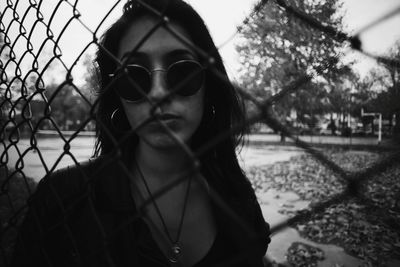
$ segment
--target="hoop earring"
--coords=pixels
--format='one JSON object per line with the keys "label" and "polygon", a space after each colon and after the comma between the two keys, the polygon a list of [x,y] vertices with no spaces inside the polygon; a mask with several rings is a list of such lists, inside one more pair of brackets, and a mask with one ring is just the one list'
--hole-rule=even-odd
{"label": "hoop earring", "polygon": [[117,108],[111,113],[110,120],[111,124],[113,128],[117,131],[121,133],[126,132],[128,132],[131,128],[125,114],[121,114],[120,110],[121,109]]}

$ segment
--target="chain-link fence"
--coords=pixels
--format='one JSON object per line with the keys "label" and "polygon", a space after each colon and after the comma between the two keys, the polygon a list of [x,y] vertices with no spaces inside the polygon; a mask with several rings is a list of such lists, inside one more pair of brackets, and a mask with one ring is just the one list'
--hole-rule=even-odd
{"label": "chain-link fence", "polygon": [[[124,148],[138,131],[150,121],[145,121],[136,127],[116,136],[109,130],[110,125],[97,115],[102,101],[126,73],[143,70],[138,68],[130,69],[129,60],[122,59],[113,51],[109,51],[99,40],[99,30],[113,9],[121,6],[118,0],[94,32],[85,25],[77,8],[78,1],[59,1],[47,18],[42,11],[42,1],[29,0],[24,3],[20,1],[3,0],[1,10],[1,22],[0,26],[1,40],[1,62],[0,106],[2,110],[1,125],[1,161],[0,165],[1,181],[1,261],[6,267],[10,262],[12,249],[23,217],[27,209],[27,200],[35,190],[36,184],[29,178],[31,174],[24,172],[24,165],[28,155],[34,154],[37,162],[45,169],[46,177],[50,177],[58,167],[61,160],[66,157],[80,169],[80,160],[71,150],[71,146],[77,137],[86,135],[88,130],[94,130],[94,123],[109,142],[109,151],[118,162],[116,166],[124,170],[127,176],[131,175],[123,163]],[[294,144],[304,150],[338,177],[345,190],[330,197],[306,210],[299,212],[288,220],[274,226],[270,229],[273,235],[289,225],[306,222],[314,215],[322,212],[333,205],[356,199],[365,203],[372,209],[382,208],[368,198],[364,190],[368,181],[375,177],[385,178],[384,172],[400,163],[400,151],[395,145],[389,151],[388,156],[361,171],[355,173],[346,171],[322,152],[300,138],[288,128],[274,112],[274,106],[287,96],[296,92],[323,73],[330,72],[340,73],[334,66],[342,54],[338,53],[326,58],[324,62],[287,82],[274,94],[266,98],[256,96],[249,90],[238,85],[234,87],[243,99],[254,106],[256,111],[249,115],[243,123],[233,125],[229,131],[223,131],[202,143],[195,150],[176,137],[171,129],[159,120],[160,126],[183,150],[193,163],[181,177],[153,194],[155,200],[201,170],[201,158],[227,139],[231,139],[244,129],[256,124],[265,124],[275,132],[292,139]],[[323,34],[335,41],[398,70],[399,62],[394,58],[371,55],[363,51],[359,36],[362,32],[350,36],[331,25],[324,24],[290,3],[281,0],[261,1],[238,29],[237,34],[252,26],[252,18],[266,12],[265,5],[273,5],[286,14],[287,18]],[[83,61],[83,55],[93,46],[106,54],[115,67],[109,73],[109,81],[102,81],[104,89],[95,100],[77,84],[73,75],[78,63]],[[143,42],[159,28],[164,28],[180,42],[194,51],[200,57],[202,67],[219,79],[220,84],[230,83],[225,74],[220,72],[214,56],[191,42],[172,26],[170,20],[157,10],[140,1],[133,1],[141,3],[159,20],[152,30],[145,36]],[[64,34],[73,23],[78,23],[86,30],[91,39],[71,65],[65,63],[59,44]],[[141,85],[135,84],[136,80],[127,79],[131,86],[138,88],[138,95],[134,96],[121,93],[123,98],[134,100],[145,98],[153,105],[150,120],[156,118],[156,109],[188,83],[201,71],[191,63],[183,67],[196,69],[188,79],[176,85],[170,93],[155,103],[148,99]],[[52,131],[61,142],[64,151],[51,166],[47,165],[40,147],[40,135],[47,130]],[[94,227],[98,230],[97,243],[93,250],[105,253],[109,266],[114,266],[113,258],[108,250],[107,243],[112,237],[105,232],[96,213],[93,200],[88,200]],[[67,223],[70,210],[64,204],[56,189],[51,187],[54,204],[62,213],[57,223],[68,229]],[[51,71],[52,64],[59,64],[66,75],[62,82],[51,88],[44,81]],[[218,194],[212,194],[212,198],[221,208],[226,209],[230,220],[236,220],[240,223],[240,218]],[[108,161],[91,174],[83,173],[88,190],[97,186],[92,174],[101,174],[108,164],[115,164]],[[251,253],[253,247],[251,246],[236,255],[220,262],[218,266],[227,266]],[[62,105],[63,101],[73,101],[75,112],[69,111],[64,115],[52,107]],[[67,10],[64,27],[55,33],[53,24],[63,9]],[[370,23],[374,25],[395,14],[398,10]],[[42,31],[43,37],[37,45],[34,37],[38,31]],[[10,164],[11,152],[19,156],[14,166]],[[145,200],[139,210],[153,202],[150,198]],[[65,116],[64,122],[71,118],[75,119],[60,125],[59,118]],[[135,49],[126,55],[126,59],[140,47],[140,43]],[[74,237],[71,232],[68,241],[74,244]],[[105,148],[97,146],[97,155]],[[97,82],[92,79],[91,87],[96,87]],[[41,62],[44,53],[47,61]],[[46,255],[45,248],[38,249]],[[21,142],[25,142],[25,146],[21,150]],[[127,223],[132,222],[136,218],[130,218]]]}

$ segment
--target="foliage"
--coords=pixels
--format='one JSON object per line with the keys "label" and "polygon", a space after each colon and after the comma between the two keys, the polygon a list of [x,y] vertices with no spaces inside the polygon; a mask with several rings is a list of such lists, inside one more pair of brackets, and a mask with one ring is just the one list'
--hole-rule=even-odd
{"label": "foliage", "polygon": [[5,100],[6,80],[5,81],[6,77],[4,74],[5,70],[4,71],[4,66],[6,63],[9,57],[8,53],[8,50],[4,43],[4,34],[0,32],[0,53],[1,51],[0,58],[0,113],[0,127],[2,127],[4,123],[5,119],[5,114],[4,114],[8,104]]}
{"label": "foliage", "polygon": [[88,97],[84,98],[79,94],[76,87],[67,83],[60,84],[62,85],[52,84],[48,85],[42,95],[35,93],[35,97],[27,99],[21,98],[12,105],[16,115],[10,118],[14,125],[16,125],[22,134],[29,134],[33,129],[37,128],[40,130],[77,130],[81,128],[88,130],[93,130],[93,122],[89,121],[91,117],[91,104]]}
{"label": "foliage", "polygon": [[[323,32],[314,29],[292,15],[288,15],[275,1],[269,1],[260,12],[250,18],[248,23],[241,28],[242,39],[237,47],[243,67],[241,71],[242,86],[252,91],[254,95],[265,99],[278,92],[286,85],[305,74],[315,74],[316,70],[322,68],[329,62],[329,69],[322,71],[315,79],[300,88],[296,92],[286,96],[284,100],[275,105],[274,109],[282,119],[286,118],[293,107],[297,111],[300,121],[304,120],[305,115],[315,115],[334,111],[343,106],[340,96],[342,91],[342,84],[346,79],[353,78],[351,69],[343,65],[339,59],[343,44],[333,39]],[[342,16],[338,11],[341,7],[338,1],[315,1],[311,0],[303,1],[290,1],[290,5],[305,14],[325,24],[341,30],[342,26]]]}
{"label": "foliage", "polygon": [[[90,55],[86,55],[83,60],[82,64],[85,69],[84,78],[84,83],[79,87],[72,83],[65,82],[61,84],[51,84],[46,87],[45,94],[46,98],[49,103],[51,112],[50,114],[51,118],[56,124],[59,129],[64,130],[77,130],[82,127],[88,130],[93,130],[94,125],[93,121],[89,121],[92,116],[92,107],[95,100],[94,96],[98,85],[93,68],[93,60]],[[38,114],[43,113],[46,109],[46,101],[40,100],[32,103],[33,114]],[[42,125],[41,128],[46,127],[53,128],[52,123],[47,122]]]}
{"label": "foliage", "polygon": [[[383,62],[382,63],[383,68],[375,69],[370,72],[369,80],[371,81],[371,85],[369,89],[373,89],[373,86],[377,86],[381,89],[379,93],[374,98],[369,101],[367,108],[373,112],[378,112],[382,113],[384,117],[390,118],[394,115],[396,115],[397,121],[394,131],[396,134],[400,134],[400,124],[399,122],[400,114],[400,49],[400,42],[398,42],[391,51],[388,56],[394,60],[394,64],[387,64]],[[397,60],[397,64],[395,63]]]}
{"label": "foliage", "polygon": [[58,85],[53,84],[47,87],[45,93],[47,98],[50,102],[51,114],[52,119],[57,123],[58,127],[62,130],[76,130],[80,128],[83,123],[90,119],[91,113],[91,103],[86,101],[89,100],[88,95],[85,96],[87,100],[84,99],[78,92],[79,89],[74,86],[70,84],[66,84]]}
{"label": "foliage", "polygon": [[[93,130],[94,126],[94,122],[90,121],[91,115],[91,109],[94,102],[94,94],[97,85],[97,81],[94,77],[91,66],[93,61],[90,56],[86,56],[83,60],[83,65],[86,69],[84,79],[84,84],[78,87],[72,81],[65,81],[61,84],[55,82],[45,85],[41,82],[41,88],[45,88],[44,92],[38,90],[37,85],[38,77],[35,75],[30,75],[22,85],[22,79],[17,79],[11,84],[3,79],[0,85],[0,107],[3,115],[0,119],[0,126],[5,122],[10,124],[6,126],[18,126],[19,131],[23,133],[30,133],[32,129],[37,127],[41,130],[53,129],[68,130],[77,130],[81,128],[88,130]],[[10,95],[6,101],[3,92],[4,88],[9,88],[8,91]],[[0,45],[2,40],[0,37]]]}
{"label": "foliage", "polygon": [[95,93],[99,91],[98,85],[99,86],[98,74],[95,68],[94,61],[93,57],[89,54],[86,54],[83,60],[82,64],[85,69],[84,80],[84,85],[80,88],[83,94],[89,99],[92,104],[94,100],[93,100]]}
{"label": "foliage", "polygon": [[299,242],[295,242],[289,247],[287,255],[287,260],[290,265],[290,266],[297,267],[317,267],[318,265],[318,261],[320,261],[324,260],[324,253],[321,249]]}

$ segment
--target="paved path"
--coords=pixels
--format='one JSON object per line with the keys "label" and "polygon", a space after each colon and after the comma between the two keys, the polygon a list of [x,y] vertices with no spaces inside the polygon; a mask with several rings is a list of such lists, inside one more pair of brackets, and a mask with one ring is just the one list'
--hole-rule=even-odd
{"label": "paved path", "polygon": [[[382,142],[379,143],[377,137],[353,137],[331,136],[296,136],[301,140],[309,143],[316,144],[321,144],[344,145],[378,145],[384,146],[389,143],[389,139],[382,139]],[[249,136],[249,141],[255,143],[261,142],[268,143],[280,143],[280,136],[275,134],[253,134]],[[294,143],[290,138],[286,138],[286,143]]]}
{"label": "paved path", "polygon": [[[46,173],[46,169],[43,165],[50,169],[57,163],[56,169],[64,167],[68,165],[74,164],[74,159],[79,162],[87,160],[93,153],[94,141],[94,136],[77,136],[70,144],[70,152],[73,156],[63,153],[63,149],[65,144],[61,138],[47,137],[37,139],[37,147],[39,148],[43,161],[42,161],[38,152],[29,149],[30,143],[30,139],[22,139],[18,142],[17,147],[11,147],[8,151],[9,162],[8,167],[14,167],[16,163],[23,164],[25,173],[36,180],[40,180]],[[268,134],[253,134],[248,137],[249,145],[244,147],[239,155],[239,159],[244,168],[255,165],[262,165],[280,161],[287,161],[293,156],[299,154],[302,150],[292,145],[293,141],[287,138],[286,144],[280,143],[280,136]],[[316,144],[367,145],[377,146],[377,138],[347,138],[332,136],[301,136],[300,139]],[[1,146],[0,155],[3,152]]]}

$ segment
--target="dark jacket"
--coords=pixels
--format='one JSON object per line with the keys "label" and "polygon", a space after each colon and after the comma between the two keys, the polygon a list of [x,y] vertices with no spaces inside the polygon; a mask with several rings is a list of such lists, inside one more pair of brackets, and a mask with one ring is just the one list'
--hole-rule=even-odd
{"label": "dark jacket", "polygon": [[[12,266],[149,266],[168,266],[168,261],[154,241],[147,226],[138,214],[133,200],[131,196],[128,175],[124,174],[125,164],[104,156],[77,166],[67,168],[42,179],[37,190],[29,202],[29,210],[19,232],[18,240],[15,249]],[[229,249],[232,253],[228,260],[231,264],[223,266],[262,266],[262,260],[270,241],[269,236],[269,228],[263,219],[259,205],[255,199],[244,200],[226,196],[214,188],[210,188],[214,191],[213,205],[218,231],[223,231],[229,238]],[[218,175],[218,170],[211,168],[207,168],[202,173],[209,178],[216,179]]]}

